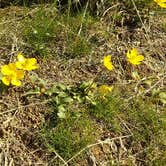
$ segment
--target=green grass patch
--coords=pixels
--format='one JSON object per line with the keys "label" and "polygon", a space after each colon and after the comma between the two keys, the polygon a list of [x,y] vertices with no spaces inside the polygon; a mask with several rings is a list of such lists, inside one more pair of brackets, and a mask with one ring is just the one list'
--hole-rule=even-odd
{"label": "green grass patch", "polygon": [[86,90],[89,86],[90,83],[83,83],[75,87],[66,86],[61,84],[55,85],[45,93],[53,99],[50,103],[50,111],[47,112],[45,116],[45,122],[41,128],[41,135],[45,145],[49,151],[57,151],[60,155],[66,159],[68,159],[91,143],[95,143],[95,136],[97,136],[97,130],[93,121],[90,117],[86,109],[86,105],[90,102]]}
{"label": "green grass patch", "polygon": [[42,129],[41,130],[41,134],[42,138],[44,141],[44,143],[48,149],[48,150],[53,152],[56,151],[63,157],[67,159],[71,157],[89,144],[93,142],[95,142],[95,138],[96,132],[94,135],[94,128],[95,128],[93,123],[86,114],[75,109],[75,111],[69,110],[72,112],[68,112],[67,117],[68,118],[62,119],[58,119],[57,114],[57,112],[51,112],[51,113],[47,115],[47,119]]}
{"label": "green grass patch", "polygon": [[131,134],[131,138],[126,141],[125,145],[130,155],[137,154],[138,152],[138,157],[150,164],[151,162],[158,163],[158,162],[163,163],[166,159],[164,154],[166,153],[165,148],[166,144],[165,139],[166,133],[164,132],[166,129],[165,112],[162,110],[158,111],[156,107],[157,103],[162,105],[157,98],[152,98],[149,96],[145,96],[134,98],[129,101],[125,100],[125,96],[129,95],[129,91],[125,91],[124,93],[122,89],[116,89],[106,96],[101,98],[101,96],[97,94],[91,96],[95,102],[91,103],[84,100],[84,102],[79,102],[76,100],[68,103],[67,108],[65,111],[65,118],[59,118],[58,115],[57,103],[53,102],[51,106],[51,111],[47,113],[45,122],[41,129],[41,135],[45,145],[49,151],[56,151],[62,156],[66,159],[71,157],[82,149],[86,147],[87,145],[96,142],[95,137],[99,135],[98,128],[94,127],[101,123],[102,123],[105,129],[116,136],[119,135],[126,135]]}
{"label": "green grass patch", "polygon": [[[35,14],[32,19],[28,19],[25,23],[24,21],[24,25],[26,25],[25,30],[25,40],[29,48],[30,47],[34,53],[41,55],[47,55],[49,52],[49,42],[51,42],[56,36],[56,32],[59,30],[56,27],[57,23],[56,25],[53,17],[52,19],[52,13],[51,15],[50,11],[45,11],[44,8],[40,8]],[[56,12],[54,16],[55,18],[56,14]]]}
{"label": "green grass patch", "polygon": [[136,99],[131,100],[127,102],[123,99],[121,97],[120,93],[113,92],[106,98],[101,100],[97,100],[96,105],[90,108],[90,113],[92,117],[101,122],[105,124],[106,127],[109,131],[114,133],[115,135],[132,134],[132,138],[128,144],[130,150],[130,148],[136,152],[143,151],[139,156],[150,164],[153,160],[156,161],[164,162],[166,159],[163,154],[166,153],[165,149],[166,145],[165,138],[166,134],[164,131],[166,130],[165,111],[159,112],[156,107],[156,103],[154,103],[154,98],[146,97],[140,97]]}
{"label": "green grass patch", "polygon": [[24,36],[25,42],[26,42],[29,49],[36,54],[43,55],[41,56],[46,56],[51,54],[58,55],[61,57],[69,58],[73,58],[87,55],[91,53],[92,47],[91,43],[88,40],[87,32],[87,28],[96,20],[87,14],[86,19],[84,17],[82,12],[81,12],[74,16],[69,16],[68,18],[67,14],[63,13],[59,13],[57,9],[52,5],[52,7],[48,8],[43,8],[45,7],[40,8],[33,16],[32,18],[28,19],[24,22],[23,21],[23,25],[25,25]]}

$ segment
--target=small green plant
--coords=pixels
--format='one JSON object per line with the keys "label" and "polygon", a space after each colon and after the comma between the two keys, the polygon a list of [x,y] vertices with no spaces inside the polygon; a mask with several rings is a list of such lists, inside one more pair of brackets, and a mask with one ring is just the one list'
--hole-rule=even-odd
{"label": "small green plant", "polygon": [[67,57],[73,58],[83,56],[89,55],[91,51],[91,47],[89,42],[84,38],[79,36],[75,36],[75,37],[68,39],[67,44],[66,53],[64,53],[68,56]]}
{"label": "small green plant", "polygon": [[95,103],[93,100],[93,92],[90,90],[94,87],[89,87],[91,86],[91,82],[84,82],[76,87],[66,86],[62,84],[56,84],[49,89],[44,92],[47,95],[52,99],[50,104],[52,105],[52,109],[56,112],[57,112],[57,116],[62,119],[65,119],[68,111],[68,107],[71,103],[71,105],[74,103],[83,103],[88,102],[93,104]]}
{"label": "small green plant", "polygon": [[68,159],[85,147],[89,144],[95,141],[95,135],[97,135],[97,132],[94,133],[94,130],[95,126],[94,126],[92,121],[84,110],[82,110],[79,108],[75,108],[74,104],[68,104],[67,109],[69,110],[65,112],[65,119],[59,119],[59,118],[55,111],[53,110],[47,113],[46,118],[46,120],[41,129],[40,135],[44,141],[45,146],[47,147],[49,151],[53,152],[55,151],[59,153],[63,158]]}
{"label": "small green plant", "polygon": [[67,24],[66,26],[68,27],[66,34],[67,38],[66,39],[66,48],[64,53],[66,58],[72,58],[85,56],[90,54],[92,50],[92,46],[88,39],[87,33],[86,29],[92,24],[95,22],[94,18],[93,18],[87,14],[85,19],[82,13],[83,12],[79,13],[75,16],[71,16],[67,21],[64,17],[64,24],[68,23]]}
{"label": "small green plant", "polygon": [[121,101],[120,100],[117,96],[113,95],[112,91],[111,93],[106,96],[104,97],[106,98],[100,98],[100,95],[98,99],[96,99],[96,105],[93,105],[90,110],[90,114],[94,116],[98,119],[105,122],[106,123],[111,123],[114,118],[115,118],[114,115],[119,112],[120,108],[121,110],[120,105]]}
{"label": "small green plant", "polygon": [[68,86],[66,86],[62,84],[55,84],[55,85],[46,91],[45,94],[46,94],[52,97],[52,100],[50,104],[52,105],[52,109],[56,112],[57,110],[57,116],[62,119],[66,118],[67,109],[69,104],[74,101],[73,100],[73,99],[71,95],[71,88]]}
{"label": "small green plant", "polygon": [[119,123],[119,122],[117,119],[117,115],[120,114],[122,107],[122,101],[119,95],[114,92],[115,90],[107,91],[105,95],[101,92],[100,87],[99,87],[97,92],[96,95],[95,99],[96,104],[89,107],[89,114],[96,119],[96,121],[102,122],[106,127],[107,128],[112,132],[117,132],[121,130]]}
{"label": "small green plant", "polygon": [[47,148],[51,151],[56,151],[66,159],[70,157],[75,154],[83,148],[94,141],[94,136],[97,135],[97,131],[94,135],[94,130],[93,121],[89,117],[88,113],[85,109],[81,108],[81,106],[89,103],[94,104],[92,100],[93,96],[92,88],[93,88],[91,80],[88,82],[84,82],[75,87],[70,86],[66,86],[62,84],[56,84],[50,88],[45,91],[45,95],[49,96],[51,98],[51,102],[49,103],[50,107],[50,111],[47,112],[46,116],[46,121],[43,125],[41,129],[41,135]]}

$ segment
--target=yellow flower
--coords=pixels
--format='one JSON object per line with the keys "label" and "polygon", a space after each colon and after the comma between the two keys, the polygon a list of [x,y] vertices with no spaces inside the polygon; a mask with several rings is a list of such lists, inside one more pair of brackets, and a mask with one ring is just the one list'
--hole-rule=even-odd
{"label": "yellow flower", "polygon": [[9,86],[11,84],[16,86],[20,86],[21,84],[20,78],[21,79],[25,78],[24,77],[24,72],[21,70],[19,70],[17,69],[15,64],[14,63],[10,63],[7,65],[5,65],[1,67],[1,73],[3,74],[2,81],[5,85]]}
{"label": "yellow flower", "polygon": [[108,56],[104,56],[104,65],[107,69],[111,71],[111,69],[112,71],[114,67],[111,61],[111,55],[106,55]]}
{"label": "yellow flower", "polygon": [[19,69],[26,70],[30,71],[31,70],[37,69],[38,67],[37,62],[35,58],[25,58],[20,52],[17,56],[18,61],[16,63],[16,67]]}
{"label": "yellow flower", "polygon": [[166,8],[166,0],[153,0],[161,7]]}
{"label": "yellow flower", "polygon": [[126,56],[127,56],[127,60],[132,64],[134,65],[138,65],[144,60],[144,56],[143,55],[139,55],[137,49],[135,48],[131,49],[133,50],[128,50]]}
{"label": "yellow flower", "polygon": [[99,92],[102,97],[103,95],[103,97],[107,95],[111,92],[112,92],[113,88],[113,86],[101,85],[100,87],[99,85],[98,92]]}

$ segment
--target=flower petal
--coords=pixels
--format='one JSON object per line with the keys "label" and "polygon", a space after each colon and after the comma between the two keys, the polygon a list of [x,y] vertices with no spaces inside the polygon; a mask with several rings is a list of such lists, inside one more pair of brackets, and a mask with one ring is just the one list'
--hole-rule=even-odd
{"label": "flower petal", "polygon": [[38,68],[37,61],[35,58],[29,58],[31,59],[27,59],[26,70],[33,70]]}
{"label": "flower petal", "polygon": [[9,86],[10,84],[10,78],[8,76],[4,76],[3,78],[2,76],[2,81],[5,85]]}
{"label": "flower petal", "polygon": [[108,56],[104,56],[104,66],[109,70],[113,70],[113,68],[114,68],[112,63],[111,60],[111,55],[106,55]]}
{"label": "flower petal", "polygon": [[132,59],[127,60],[134,65],[138,65],[144,60],[144,56],[140,55]]}
{"label": "flower petal", "polygon": [[101,85],[100,87],[99,85],[98,92],[103,96],[105,96],[111,92],[112,92],[113,88],[113,86]]}
{"label": "flower petal", "polygon": [[19,55],[18,59],[19,60],[15,63],[17,68],[20,69],[25,70],[29,70],[27,71],[33,70],[38,68],[37,61],[35,58],[25,58],[21,55]]}
{"label": "flower petal", "polygon": [[127,58],[132,58],[136,56],[137,56],[138,52],[136,48],[131,49],[133,50],[128,50],[126,56],[127,54]]}
{"label": "flower petal", "polygon": [[161,7],[166,8],[166,0],[153,0]]}
{"label": "flower petal", "polygon": [[15,78],[12,78],[11,83],[13,85],[17,86],[21,86],[21,81]]}
{"label": "flower petal", "polygon": [[15,72],[17,70],[15,64],[14,63],[10,63],[7,65],[5,65],[1,67],[1,73],[4,75],[10,75],[14,73],[12,72]]}
{"label": "flower petal", "polygon": [[163,3],[158,3],[159,6],[165,8],[166,8],[166,2],[161,2]]}
{"label": "flower petal", "polygon": [[19,69],[23,69],[24,67],[23,68],[23,63],[18,61],[15,63],[17,68]]}
{"label": "flower petal", "polygon": [[126,56],[127,56],[127,60],[132,64],[134,65],[138,65],[144,60],[144,56],[143,55],[139,55],[137,49],[135,48],[131,49],[133,50],[128,50]]}
{"label": "flower petal", "polygon": [[20,52],[17,56],[18,61],[21,62],[25,62],[26,60],[26,59]]}
{"label": "flower petal", "polygon": [[1,73],[4,75],[8,75],[10,71],[9,67],[7,66],[9,65],[5,65],[1,67]]}
{"label": "flower petal", "polygon": [[18,79],[23,79],[24,77],[24,71],[22,70],[18,70],[16,73],[17,80]]}

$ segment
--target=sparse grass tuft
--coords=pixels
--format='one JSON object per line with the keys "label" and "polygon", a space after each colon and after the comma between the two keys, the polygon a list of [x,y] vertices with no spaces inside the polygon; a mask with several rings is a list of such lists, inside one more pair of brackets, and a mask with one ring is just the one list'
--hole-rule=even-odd
{"label": "sparse grass tuft", "polygon": [[97,104],[90,109],[90,114],[94,116],[98,119],[102,121],[102,120],[106,123],[111,123],[114,118],[114,115],[118,113],[121,109],[121,103],[120,105],[121,101],[120,98],[112,93],[110,95],[105,98],[100,98],[96,100]]}
{"label": "sparse grass tuft", "polygon": [[[88,39],[87,33],[86,29],[94,22],[94,19],[90,16],[86,16],[86,20],[84,17],[82,13],[72,17],[67,18],[67,14],[58,13],[54,7],[53,8],[53,9],[42,8],[37,11],[32,19],[28,19],[24,24],[26,24],[25,31],[24,29],[25,35],[25,43],[26,41],[28,47],[36,54],[47,56],[50,53],[55,53],[56,55],[60,55],[61,57],[72,58],[83,56],[90,54],[92,47]],[[50,47],[55,48],[51,50],[50,51]],[[59,43],[59,41],[63,41],[63,43]],[[59,50],[57,50],[57,47],[59,47]]]}
{"label": "sparse grass tuft", "polygon": [[91,51],[90,43],[87,41],[86,40],[84,37],[77,36],[73,37],[75,36],[71,37],[71,39],[69,36],[67,43],[68,43],[68,47],[67,45],[65,56],[69,58],[73,58],[83,56],[89,55]]}
{"label": "sparse grass tuft", "polygon": [[[48,12],[47,12],[42,8],[38,10],[34,17],[26,22],[24,23],[28,26],[25,27],[25,39],[28,46],[29,47],[37,54],[42,55],[47,55],[49,50],[48,51],[49,42],[51,42],[54,37],[55,39],[55,35],[56,25],[54,19],[52,19],[52,15]],[[55,14],[56,16],[56,13]]]}
{"label": "sparse grass tuft", "polygon": [[56,151],[62,156],[66,159],[68,159],[85,147],[89,144],[95,141],[95,137],[94,130],[95,128],[92,122],[87,115],[80,112],[76,109],[73,111],[70,109],[66,118],[62,120],[58,119],[57,115],[56,114],[58,113],[53,112],[47,115],[47,119],[42,129],[41,130],[41,135],[47,148],[51,151]]}

